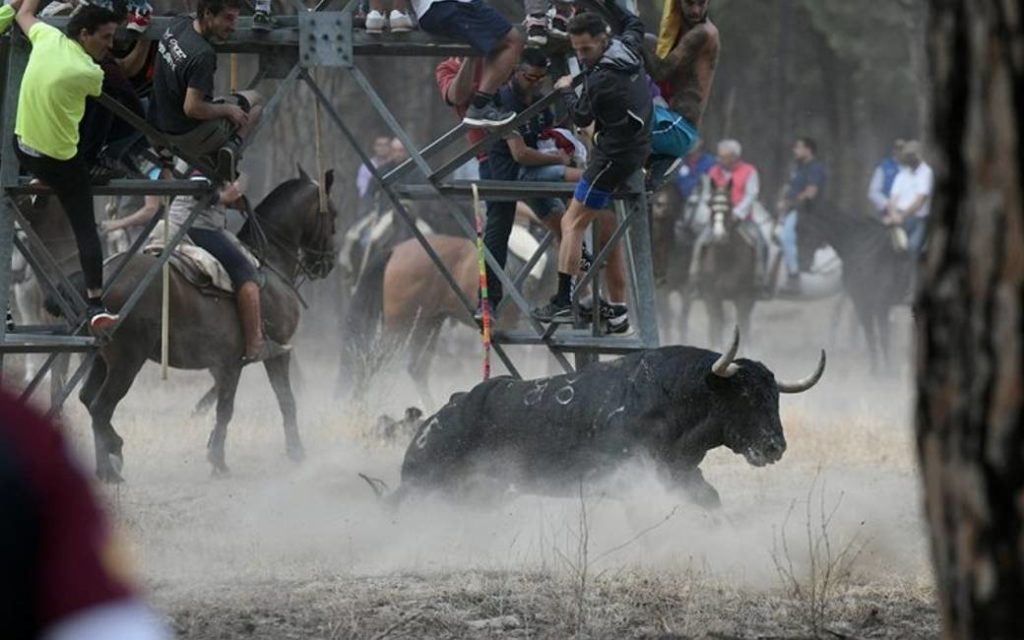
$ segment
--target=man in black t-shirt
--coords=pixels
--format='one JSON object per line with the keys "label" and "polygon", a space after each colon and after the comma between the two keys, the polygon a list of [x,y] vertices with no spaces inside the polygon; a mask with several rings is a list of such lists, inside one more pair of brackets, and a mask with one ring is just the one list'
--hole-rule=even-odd
{"label": "man in black t-shirt", "polygon": [[213,98],[214,80],[217,64],[216,53],[211,42],[223,42],[232,34],[240,11],[241,0],[199,0],[196,18],[183,17],[164,32],[159,43],[149,120],[159,130],[169,135],[177,145],[195,155],[208,158],[216,167],[219,178],[233,180],[241,142],[258,119],[262,108],[262,97],[255,91],[243,91],[224,98]]}

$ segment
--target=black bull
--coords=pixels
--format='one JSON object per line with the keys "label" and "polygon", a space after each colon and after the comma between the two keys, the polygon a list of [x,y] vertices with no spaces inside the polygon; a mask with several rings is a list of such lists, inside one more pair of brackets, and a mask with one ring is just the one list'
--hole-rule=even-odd
{"label": "black bull", "polygon": [[672,346],[633,354],[614,361],[598,363],[576,373],[526,381],[503,377],[481,383],[467,393],[455,395],[445,407],[422,423],[407,450],[402,468],[402,485],[390,499],[396,504],[413,491],[454,491],[481,481],[494,487],[543,494],[565,494],[582,481],[597,480],[631,458],[644,457],[654,462],[665,485],[683,490],[699,505],[715,508],[720,502],[717,491],[704,479],[698,466],[709,450],[724,445],[756,467],[779,461],[786,447],[779,411],[779,392],[798,393],[816,384],[825,370],[824,351],[815,374],[794,383],[777,382],[772,372],[759,362],[735,358],[739,340],[738,331],[728,352],[724,355],[692,347]]}

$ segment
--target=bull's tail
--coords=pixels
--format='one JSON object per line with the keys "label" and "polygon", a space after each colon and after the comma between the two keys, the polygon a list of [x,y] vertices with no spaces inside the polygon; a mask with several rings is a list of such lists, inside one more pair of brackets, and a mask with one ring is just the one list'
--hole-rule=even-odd
{"label": "bull's tail", "polygon": [[391,492],[386,482],[380,479],[371,477],[363,473],[359,473],[358,476],[366,482],[374,493],[376,498],[381,501],[383,499]]}
{"label": "bull's tail", "polygon": [[[43,307],[46,312],[52,316],[58,318],[62,318],[64,314],[53,291],[48,291],[43,300]],[[87,299],[87,291],[84,279],[84,274],[80,271],[69,275],[67,279],[73,288],[80,294],[83,299]],[[67,286],[60,281],[57,285],[63,299],[67,299],[71,297],[71,292],[67,290]]]}

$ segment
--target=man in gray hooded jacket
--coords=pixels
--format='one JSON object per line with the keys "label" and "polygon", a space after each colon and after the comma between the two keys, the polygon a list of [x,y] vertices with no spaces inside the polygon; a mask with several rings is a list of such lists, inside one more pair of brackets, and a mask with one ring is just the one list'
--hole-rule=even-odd
{"label": "man in gray hooded jacket", "polygon": [[[650,151],[653,104],[645,74],[643,52],[644,26],[640,19],[609,2],[605,5],[620,20],[623,35],[612,38],[607,22],[597,13],[583,13],[573,18],[569,25],[570,40],[577,56],[585,67],[581,92],[577,96],[572,89],[572,78],[566,75],[555,84],[556,90],[562,91],[575,124],[580,127],[595,126],[593,152],[561,224],[563,236],[559,254],[559,290],[548,304],[533,311],[533,318],[543,322],[572,322],[571,301],[572,278],[578,275],[584,232],[603,210],[601,224],[615,223],[608,210],[612,194],[643,166]],[[628,330],[625,272],[621,244],[611,250],[607,268],[609,302],[601,305],[601,313],[611,333],[622,333]]]}

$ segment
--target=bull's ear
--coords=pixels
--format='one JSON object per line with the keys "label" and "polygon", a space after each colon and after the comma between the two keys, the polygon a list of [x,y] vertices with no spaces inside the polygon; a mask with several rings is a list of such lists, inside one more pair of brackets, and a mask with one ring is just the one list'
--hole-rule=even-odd
{"label": "bull's ear", "polygon": [[299,178],[304,181],[311,181],[310,177],[301,165],[301,164],[297,162],[296,165],[299,174]]}
{"label": "bull's ear", "polygon": [[330,168],[326,173],[324,177],[325,183],[325,192],[330,193],[334,180],[334,170]]}

